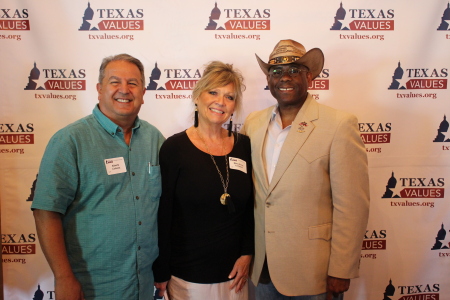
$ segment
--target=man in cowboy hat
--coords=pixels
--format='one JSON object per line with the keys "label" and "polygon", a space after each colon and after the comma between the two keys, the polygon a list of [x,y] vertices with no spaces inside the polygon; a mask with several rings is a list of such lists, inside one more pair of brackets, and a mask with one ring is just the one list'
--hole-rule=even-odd
{"label": "man in cowboy hat", "polygon": [[324,300],[339,297],[349,288],[350,279],[358,276],[360,254],[368,217],[369,199],[369,188],[366,151],[358,131],[356,116],[317,103],[308,92],[312,80],[318,76],[323,68],[324,58],[322,51],[316,47],[307,52],[302,44],[292,40],[282,40],[275,47],[269,58],[269,62],[265,63],[257,56],[258,63],[266,76],[269,89],[279,104],[248,115],[242,130],[251,139],[255,192],[255,255],[252,276],[258,300],[281,299]]}

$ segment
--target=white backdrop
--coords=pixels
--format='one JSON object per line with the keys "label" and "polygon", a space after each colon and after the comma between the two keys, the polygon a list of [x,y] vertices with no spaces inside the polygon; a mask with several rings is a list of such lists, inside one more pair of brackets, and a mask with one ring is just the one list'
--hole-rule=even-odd
{"label": "white backdrop", "polygon": [[192,124],[191,88],[202,72],[204,64],[214,59],[232,63],[243,72],[247,88],[244,94],[244,113],[236,119],[237,127],[251,111],[262,109],[276,102],[266,88],[265,78],[256,61],[255,52],[265,61],[279,39],[294,39],[304,44],[307,49],[319,46],[325,54],[324,70],[310,91],[319,102],[354,113],[359,117],[360,130],[368,151],[371,183],[371,210],[361,258],[361,277],[353,281],[345,299],[416,299],[450,299],[450,208],[448,187],[450,183],[450,133],[446,118],[450,116],[448,77],[450,62],[450,3],[446,0],[421,1],[355,0],[334,1],[316,0],[286,0],[150,1],[129,0],[53,1],[0,0],[0,186],[3,274],[5,299],[54,299],[53,277],[40,249],[30,207],[40,160],[48,140],[60,128],[90,113],[97,101],[95,87],[101,58],[124,52],[140,58],[146,69],[147,90],[140,116],[159,128],[166,137],[185,129]]}

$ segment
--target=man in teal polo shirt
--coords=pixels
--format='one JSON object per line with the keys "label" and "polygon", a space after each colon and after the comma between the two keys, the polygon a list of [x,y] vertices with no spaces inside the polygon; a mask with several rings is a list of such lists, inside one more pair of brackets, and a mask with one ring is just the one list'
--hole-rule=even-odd
{"label": "man in teal polo shirt", "polygon": [[60,130],[52,137],[47,147],[41,163],[34,199],[32,206],[41,247],[54,275],[56,299],[151,299],[153,292],[152,263],[158,255],[156,218],[161,191],[158,153],[164,138],[157,129],[137,116],[141,106],[144,102],[145,84],[143,64],[137,59],[125,53],[103,59],[97,86],[99,104],[95,106],[92,114],[75,122]]}

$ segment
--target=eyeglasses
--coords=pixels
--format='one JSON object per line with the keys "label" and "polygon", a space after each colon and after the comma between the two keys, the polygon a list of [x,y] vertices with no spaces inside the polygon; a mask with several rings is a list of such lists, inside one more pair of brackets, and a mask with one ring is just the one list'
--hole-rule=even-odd
{"label": "eyeglasses", "polygon": [[277,67],[279,68],[274,68],[269,71],[270,72],[270,76],[274,78],[281,78],[286,72],[290,75],[288,76],[294,77],[298,76],[301,72],[309,72],[309,70],[305,68],[303,68],[291,67],[284,71],[282,67]]}

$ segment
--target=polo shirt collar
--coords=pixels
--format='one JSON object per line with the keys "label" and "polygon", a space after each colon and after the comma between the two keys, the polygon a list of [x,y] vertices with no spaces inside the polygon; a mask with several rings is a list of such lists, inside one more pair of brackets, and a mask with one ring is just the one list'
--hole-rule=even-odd
{"label": "polo shirt collar", "polygon": [[[115,136],[117,132],[119,132],[123,130],[116,124],[103,114],[100,110],[97,103],[94,108],[93,110],[93,114],[99,123],[111,136]],[[141,122],[138,116],[137,116],[132,130],[138,129],[140,126]]]}

